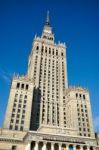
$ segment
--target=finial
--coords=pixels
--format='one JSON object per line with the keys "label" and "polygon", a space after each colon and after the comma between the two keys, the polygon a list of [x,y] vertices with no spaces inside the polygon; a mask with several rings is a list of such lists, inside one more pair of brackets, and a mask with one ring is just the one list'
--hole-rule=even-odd
{"label": "finial", "polygon": [[47,11],[46,23],[46,25],[50,25],[50,20],[49,15],[49,11]]}

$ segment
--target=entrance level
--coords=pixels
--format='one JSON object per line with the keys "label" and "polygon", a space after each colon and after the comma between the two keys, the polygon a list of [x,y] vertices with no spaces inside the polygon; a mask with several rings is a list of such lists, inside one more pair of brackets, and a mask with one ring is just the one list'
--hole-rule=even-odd
{"label": "entrance level", "polygon": [[53,141],[54,142],[40,141],[33,141],[30,143],[26,144],[25,149],[26,150],[94,150],[96,149],[92,146],[88,146],[83,144],[83,145],[70,144],[66,143],[67,144],[63,143],[56,143]]}

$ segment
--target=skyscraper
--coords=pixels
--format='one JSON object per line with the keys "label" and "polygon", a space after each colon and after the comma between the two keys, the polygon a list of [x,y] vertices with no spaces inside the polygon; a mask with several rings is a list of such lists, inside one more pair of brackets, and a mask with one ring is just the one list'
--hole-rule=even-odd
{"label": "skyscraper", "polygon": [[34,40],[32,44],[32,49],[29,57],[28,64],[28,68],[27,72],[25,76],[20,76],[14,75],[12,82],[11,87],[8,104],[3,127],[5,131],[6,130],[10,132],[20,133],[24,133],[22,140],[24,146],[25,144],[25,150],[50,150],[75,149],[79,150],[80,149],[88,149],[93,150],[95,147],[95,141],[92,118],[90,101],[89,94],[88,90],[80,87],[68,87],[67,71],[66,48],[66,43],[55,43],[55,39],[50,22],[49,13],[48,11],[46,20],[41,37],[35,36]]}

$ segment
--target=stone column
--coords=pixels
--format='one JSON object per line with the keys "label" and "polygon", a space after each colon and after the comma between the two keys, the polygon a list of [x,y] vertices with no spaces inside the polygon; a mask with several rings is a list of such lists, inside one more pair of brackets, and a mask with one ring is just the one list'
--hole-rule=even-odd
{"label": "stone column", "polygon": [[90,148],[91,147],[87,146],[87,150],[90,150]]}
{"label": "stone column", "polygon": [[73,145],[73,149],[76,150],[76,145]]}
{"label": "stone column", "polygon": [[34,150],[38,150],[38,143],[40,142],[36,141],[35,144]]}
{"label": "stone column", "polygon": [[83,145],[80,145],[80,150],[83,150]]}
{"label": "stone column", "polygon": [[30,150],[31,146],[30,142],[29,144],[28,142],[25,147],[25,150]]}
{"label": "stone column", "polygon": [[62,143],[59,143],[59,150],[61,150]]}
{"label": "stone column", "polygon": [[93,146],[93,150],[96,150],[96,148],[97,147]]}
{"label": "stone column", "polygon": [[66,150],[69,150],[69,146],[70,145],[66,144]]}
{"label": "stone column", "polygon": [[46,150],[46,142],[44,142],[43,145],[42,150]]}
{"label": "stone column", "polygon": [[56,143],[51,143],[51,150],[54,150],[54,144]]}

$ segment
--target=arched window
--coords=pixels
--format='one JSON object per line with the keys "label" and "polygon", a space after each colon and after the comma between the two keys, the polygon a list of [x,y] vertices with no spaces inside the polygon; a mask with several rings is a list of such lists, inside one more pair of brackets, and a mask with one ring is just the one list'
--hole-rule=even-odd
{"label": "arched window", "polygon": [[36,50],[39,50],[39,46],[37,44]]}
{"label": "arched window", "polygon": [[17,88],[21,87],[20,86],[20,83],[17,83],[16,89]]}
{"label": "arched window", "polygon": [[63,52],[62,51],[61,56],[63,56]]}

